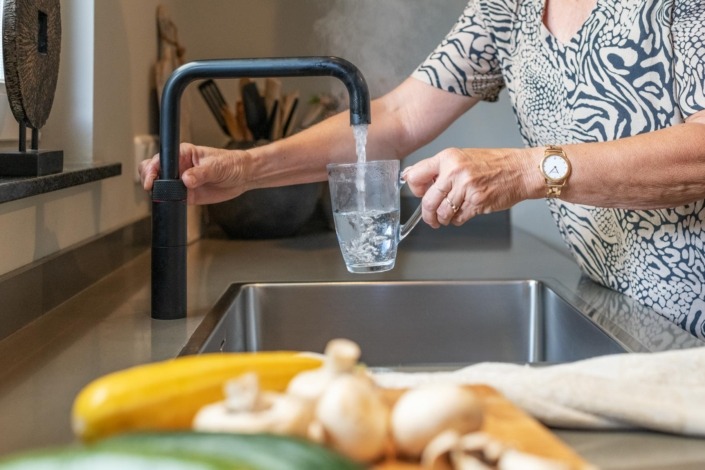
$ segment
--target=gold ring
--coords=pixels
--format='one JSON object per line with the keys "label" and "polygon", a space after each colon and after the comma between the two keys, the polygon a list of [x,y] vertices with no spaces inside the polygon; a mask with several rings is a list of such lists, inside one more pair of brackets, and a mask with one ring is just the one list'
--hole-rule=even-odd
{"label": "gold ring", "polygon": [[459,210],[459,207],[454,204],[453,203],[448,197],[445,197],[445,201],[448,203],[452,210],[454,214]]}

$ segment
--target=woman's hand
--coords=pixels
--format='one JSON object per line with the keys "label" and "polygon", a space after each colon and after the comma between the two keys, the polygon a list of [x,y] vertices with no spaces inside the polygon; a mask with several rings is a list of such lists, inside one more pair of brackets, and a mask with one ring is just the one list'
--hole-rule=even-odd
{"label": "woman's hand", "polygon": [[[246,151],[234,150],[228,150],[204,147],[184,143],[180,145],[179,170],[182,180],[188,191],[187,203],[192,204],[209,204],[223,201],[236,197],[247,190],[245,164],[249,156]],[[139,172],[144,189],[150,192],[159,172],[159,154],[152,158],[144,161],[139,165]]]}
{"label": "woman's hand", "polygon": [[449,224],[460,225],[479,214],[485,214],[506,209],[525,199],[540,197],[543,184],[537,168],[540,157],[534,150],[504,149],[464,149],[450,148],[405,169],[403,175],[413,193],[422,198],[422,212],[424,221],[434,228]]}

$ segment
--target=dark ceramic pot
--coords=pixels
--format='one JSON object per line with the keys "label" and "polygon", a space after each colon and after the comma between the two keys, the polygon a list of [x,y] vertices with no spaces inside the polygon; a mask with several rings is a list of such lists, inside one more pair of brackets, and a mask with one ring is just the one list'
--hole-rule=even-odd
{"label": "dark ceramic pot", "polygon": [[[289,237],[294,235],[312,218],[320,198],[323,184],[319,183],[296,185],[271,188],[256,189],[246,192],[236,198],[216,204],[212,204],[207,207],[209,221],[219,225],[229,238],[242,239],[267,239]],[[237,146],[229,144],[228,148],[248,148],[241,144]]]}
{"label": "dark ceramic pot", "polygon": [[311,218],[315,211],[321,192],[321,183],[308,184],[251,190],[231,200],[208,206],[208,214],[211,221],[219,225],[229,238],[244,239],[267,239],[288,237],[296,234]]}

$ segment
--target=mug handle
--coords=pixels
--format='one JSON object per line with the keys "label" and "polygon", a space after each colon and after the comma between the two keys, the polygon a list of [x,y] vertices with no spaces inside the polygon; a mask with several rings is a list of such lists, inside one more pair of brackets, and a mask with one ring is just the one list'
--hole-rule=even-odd
{"label": "mug handle", "polygon": [[[407,221],[407,222],[400,226],[399,235],[399,241],[401,241],[411,232],[421,219],[422,213],[422,208],[420,203],[414,212]],[[399,182],[401,187],[406,184],[406,181],[400,176]]]}

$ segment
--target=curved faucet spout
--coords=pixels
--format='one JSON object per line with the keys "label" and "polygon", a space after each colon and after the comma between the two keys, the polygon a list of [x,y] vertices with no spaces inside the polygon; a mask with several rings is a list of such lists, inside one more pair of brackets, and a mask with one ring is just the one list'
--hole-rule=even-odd
{"label": "curved faucet spout", "polygon": [[347,88],[350,104],[350,125],[367,124],[371,123],[369,91],[364,78],[359,69],[347,60],[336,57],[307,57],[231,59],[204,60],[187,63],[174,71],[167,81],[162,94],[160,132],[160,176],[154,183],[152,197],[152,317],[156,319],[173,319],[186,317],[186,189],[180,179],[179,168],[179,129],[181,96],[188,85],[195,80],[215,78],[331,76],[340,79]]}
{"label": "curved faucet spout", "polygon": [[160,162],[163,179],[179,179],[178,158],[179,133],[180,99],[187,85],[196,80],[214,78],[332,76],[342,81],[347,88],[350,104],[350,125],[370,124],[370,98],[368,88],[364,78],[359,69],[347,60],[336,57],[286,57],[279,58],[223,59],[196,61],[185,64],[173,72],[165,85],[162,98],[160,132],[162,144],[162,154]]}

